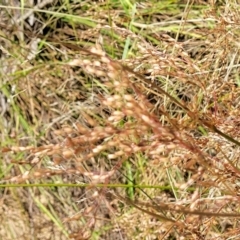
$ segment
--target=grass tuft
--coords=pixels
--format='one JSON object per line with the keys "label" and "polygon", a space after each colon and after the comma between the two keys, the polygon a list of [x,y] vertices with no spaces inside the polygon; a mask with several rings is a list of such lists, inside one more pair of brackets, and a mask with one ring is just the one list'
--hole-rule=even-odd
{"label": "grass tuft", "polygon": [[41,1],[34,6],[28,1],[15,2],[6,0],[0,7],[1,24],[0,39],[1,43],[0,98],[1,155],[0,170],[1,221],[0,238],[9,239],[193,239],[237,239],[239,234],[239,158],[239,65],[238,49],[239,29],[239,6],[237,2],[187,1],[153,1],[137,3],[130,1],[83,1],[79,2]]}

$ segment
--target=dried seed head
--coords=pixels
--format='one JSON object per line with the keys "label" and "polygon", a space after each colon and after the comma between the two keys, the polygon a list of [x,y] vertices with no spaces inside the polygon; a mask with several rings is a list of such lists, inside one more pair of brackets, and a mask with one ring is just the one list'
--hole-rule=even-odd
{"label": "dried seed head", "polygon": [[69,158],[74,156],[74,154],[73,150],[66,149],[68,150],[63,150],[62,154],[64,158]]}
{"label": "dried seed head", "polygon": [[127,102],[126,105],[127,108],[135,108],[137,106],[132,102]]}
{"label": "dried seed head", "polygon": [[70,127],[63,127],[63,129],[62,129],[65,133],[70,134],[74,132],[74,130]]}
{"label": "dried seed head", "polygon": [[106,147],[101,145],[99,145],[91,151],[93,151],[93,153],[98,153],[104,150]]}
{"label": "dried seed head", "polygon": [[114,72],[111,71],[107,73],[107,76],[111,79],[115,79],[117,77],[117,73],[115,72]]}
{"label": "dried seed head", "polygon": [[75,59],[71,61],[68,63],[68,65],[73,66],[81,66],[83,62],[82,61],[81,59]]}
{"label": "dried seed head", "polygon": [[124,95],[124,99],[128,101],[132,101],[131,102],[135,101],[132,95]]}
{"label": "dried seed head", "polygon": [[103,71],[99,70],[95,70],[95,74],[99,77],[107,76],[105,75],[107,74]]}
{"label": "dried seed head", "polygon": [[102,64],[98,61],[93,61],[93,65],[97,67],[100,67],[101,65]]}
{"label": "dried seed head", "polygon": [[80,123],[76,123],[75,125],[79,133],[84,134],[88,133],[89,131],[87,128],[83,127]]}
{"label": "dried seed head", "polygon": [[31,164],[35,164],[41,161],[40,160],[38,157],[34,157],[32,161],[31,160]]}
{"label": "dried seed head", "polygon": [[105,63],[109,64],[110,63],[110,59],[106,56],[102,56],[101,59],[102,62]]}
{"label": "dried seed head", "polygon": [[85,65],[91,65],[91,61],[87,59],[85,59],[81,62]]}
{"label": "dried seed head", "polygon": [[103,50],[99,48],[94,47],[93,46],[90,50],[91,53],[96,54],[101,56],[105,56],[106,54],[107,53],[103,52]]}

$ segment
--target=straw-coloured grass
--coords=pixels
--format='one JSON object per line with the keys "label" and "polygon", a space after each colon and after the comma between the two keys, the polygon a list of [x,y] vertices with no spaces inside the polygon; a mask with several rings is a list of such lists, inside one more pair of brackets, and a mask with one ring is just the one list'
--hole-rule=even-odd
{"label": "straw-coloured grass", "polygon": [[[204,3],[200,1],[182,1],[178,4],[171,1],[164,1],[165,5],[152,2],[135,4],[128,2],[64,3],[48,1],[40,3],[34,8],[29,4],[1,6],[1,13],[5,20],[0,24],[5,27],[1,34],[2,47],[1,118],[2,161],[0,168],[2,187],[1,196],[2,220],[5,231],[0,230],[0,236],[6,239],[150,239],[234,239],[239,235],[238,185],[239,169],[238,165],[239,145],[239,83],[238,32],[239,16],[237,3]],[[14,20],[7,25],[9,19]],[[11,32],[11,38],[6,37]]]}

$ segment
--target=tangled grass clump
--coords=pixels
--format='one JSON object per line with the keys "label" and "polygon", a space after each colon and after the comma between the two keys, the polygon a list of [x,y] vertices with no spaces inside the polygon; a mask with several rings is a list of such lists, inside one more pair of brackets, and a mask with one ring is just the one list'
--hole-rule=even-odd
{"label": "tangled grass clump", "polygon": [[[4,40],[5,51],[12,54],[17,50],[22,53],[16,59],[3,56],[5,66],[2,71],[4,82],[1,88],[2,108],[2,129],[6,129],[2,150],[5,171],[1,176],[4,189],[18,186],[17,202],[29,215],[30,228],[38,238],[52,231],[63,233],[65,238],[86,239],[168,239],[226,239],[239,235],[239,195],[238,191],[239,163],[239,84],[238,77],[239,59],[236,53],[238,32],[235,27],[239,22],[238,13],[232,5],[226,4],[218,8],[212,4],[202,5],[202,11],[197,4],[177,6],[167,1],[165,8],[155,3],[119,6],[116,2],[91,5],[87,3],[67,5],[64,11],[57,5],[52,7],[59,10],[55,15],[49,10],[36,12],[38,31],[30,31],[28,22],[18,32],[33,38],[39,49],[33,49],[27,40],[17,39],[24,47],[9,48],[10,41]],[[44,230],[44,222],[37,224],[37,217],[42,211],[59,230]],[[23,60],[29,48],[34,52],[30,60]],[[8,191],[0,194],[13,197],[17,193]],[[17,230],[12,226],[12,236],[17,236]],[[22,229],[22,235],[29,235],[28,230]],[[20,190],[20,186],[29,187],[28,191]],[[14,227],[14,214],[9,214]],[[73,10],[72,14],[65,14],[66,9]],[[10,205],[9,197],[3,201]],[[81,18],[76,17],[79,12],[83,14]],[[6,31],[13,30],[9,25]],[[46,24],[41,26],[43,18]],[[123,10],[128,18],[122,15]],[[24,225],[28,226],[27,218]]]}

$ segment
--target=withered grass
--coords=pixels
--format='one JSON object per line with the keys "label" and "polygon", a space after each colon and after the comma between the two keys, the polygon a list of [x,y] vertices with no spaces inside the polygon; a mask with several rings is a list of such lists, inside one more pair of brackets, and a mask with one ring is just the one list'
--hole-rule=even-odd
{"label": "withered grass", "polygon": [[205,239],[238,239],[239,233],[239,145],[240,102],[239,53],[239,4],[231,2],[221,3],[210,1],[172,1],[132,3],[128,1],[113,1],[66,3],[47,1],[33,8],[26,2],[26,9],[34,9],[34,18],[29,19],[24,6],[18,7],[11,2],[0,7],[2,16],[2,32],[0,36],[2,53],[1,60],[1,162],[0,167],[1,189],[1,221],[0,236],[4,239]]}

